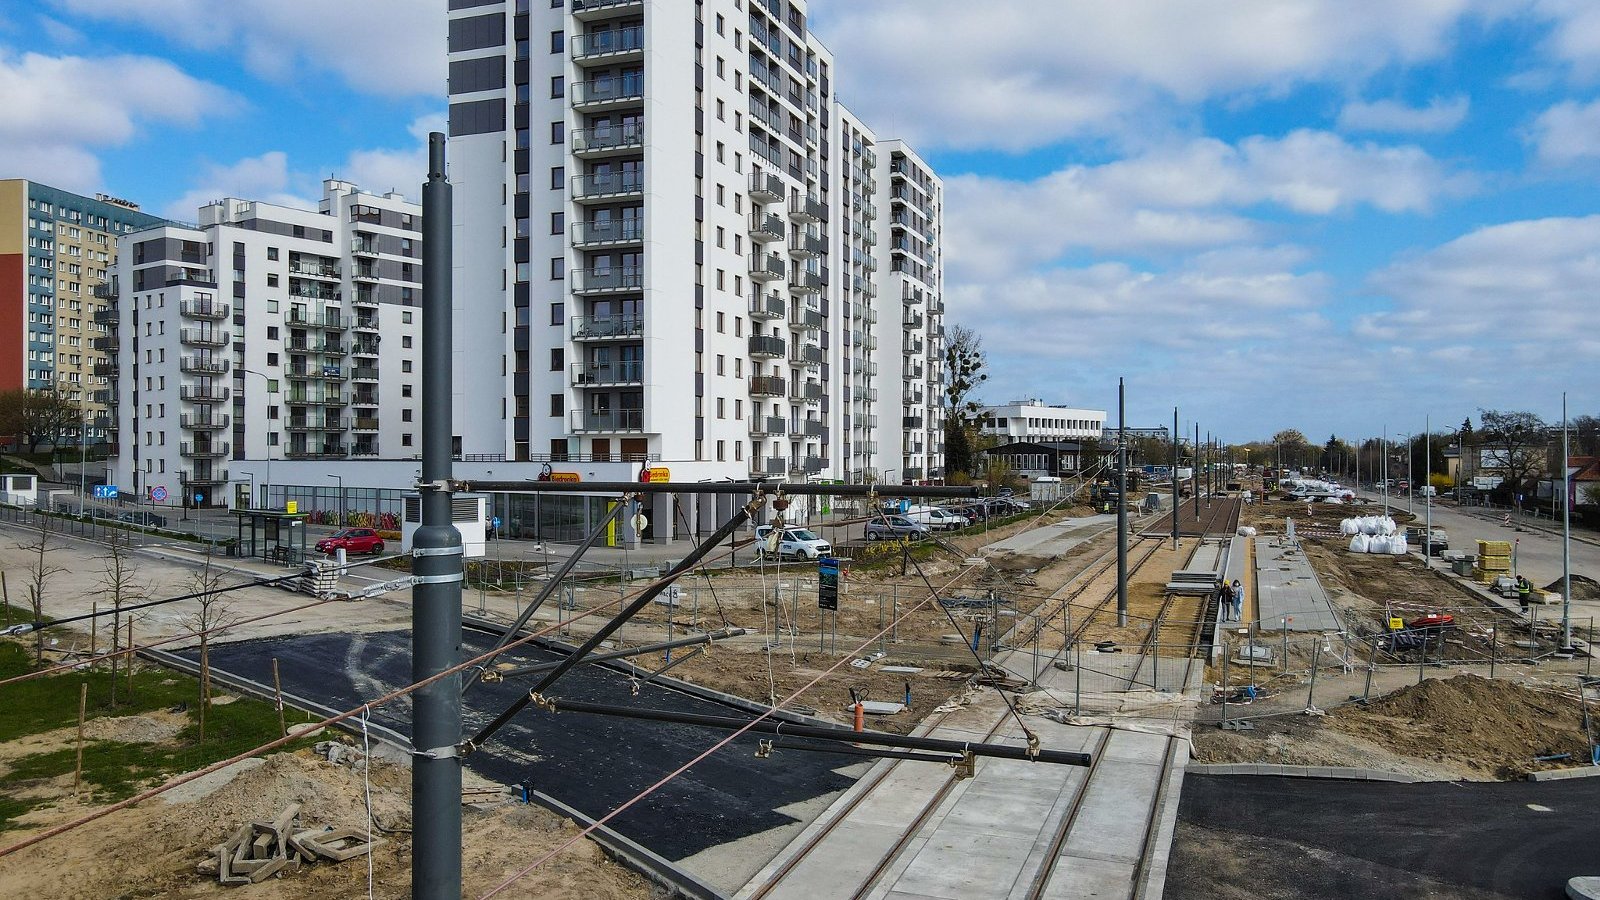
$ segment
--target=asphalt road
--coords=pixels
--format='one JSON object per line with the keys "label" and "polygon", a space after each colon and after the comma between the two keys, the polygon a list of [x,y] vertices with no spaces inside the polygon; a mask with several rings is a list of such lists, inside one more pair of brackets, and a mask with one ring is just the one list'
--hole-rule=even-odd
{"label": "asphalt road", "polygon": [[1561,898],[1570,876],[1600,874],[1600,778],[1551,782],[1394,784],[1269,777],[1190,776],[1185,778],[1166,891],[1169,900],[1220,900],[1267,897],[1343,900],[1354,898],[1434,898],[1456,900],[1488,900],[1492,898]]}
{"label": "asphalt road", "polygon": [[[529,707],[468,761],[468,768],[505,784],[526,784],[595,817],[602,816],[710,746],[727,733],[688,726],[574,714],[554,715]],[[755,737],[741,737],[610,822],[610,826],[668,859],[679,860],[706,849],[796,821],[776,809],[847,788],[855,780],[833,770],[862,762],[859,757],[779,749],[768,760],[754,758]],[[210,651],[214,666],[270,685],[272,658],[279,658],[284,690],[344,710],[410,682],[409,631],[362,634],[325,634],[220,645]],[[730,708],[651,683],[634,698],[626,677],[590,664],[567,674],[549,694],[567,699],[729,715]],[[475,686],[467,695],[466,730],[469,735],[527,691],[529,679]],[[403,698],[375,711],[374,721],[409,735],[411,703]],[[503,657],[509,662],[540,662],[559,658],[545,651],[519,648]],[[466,652],[476,655],[493,645],[488,635],[469,630],[465,634]]]}

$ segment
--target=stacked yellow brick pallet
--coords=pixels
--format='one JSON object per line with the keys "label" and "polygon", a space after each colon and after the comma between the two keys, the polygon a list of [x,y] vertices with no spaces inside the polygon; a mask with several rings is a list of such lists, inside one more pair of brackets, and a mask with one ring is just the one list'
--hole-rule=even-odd
{"label": "stacked yellow brick pallet", "polygon": [[1480,584],[1491,584],[1497,576],[1509,574],[1511,568],[1511,557],[1512,547],[1509,541],[1478,540],[1477,544],[1478,550],[1477,563],[1474,569],[1474,577]]}

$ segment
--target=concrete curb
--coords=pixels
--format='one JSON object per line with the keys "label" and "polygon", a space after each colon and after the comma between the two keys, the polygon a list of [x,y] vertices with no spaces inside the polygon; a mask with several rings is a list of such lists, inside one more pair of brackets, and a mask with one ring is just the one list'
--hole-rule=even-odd
{"label": "concrete curb", "polygon": [[1527,777],[1527,781],[1541,782],[1567,780],[1582,778],[1600,777],[1600,766],[1590,766],[1581,768],[1559,769],[1530,772]]}
{"label": "concrete curb", "polygon": [[[673,892],[668,897],[687,897],[696,900],[725,900],[728,896],[647,848],[601,824],[589,836],[621,865],[645,877],[658,887],[667,888]],[[586,829],[594,824],[594,819],[550,796],[538,791],[528,791],[530,800],[557,814],[571,819]]]}
{"label": "concrete curb", "polygon": [[1189,762],[1186,774],[1193,775],[1252,776],[1267,776],[1313,778],[1337,780],[1375,781],[1406,784],[1423,783],[1429,780],[1401,774],[1359,767],[1311,766],[1253,763],[1207,764]]}

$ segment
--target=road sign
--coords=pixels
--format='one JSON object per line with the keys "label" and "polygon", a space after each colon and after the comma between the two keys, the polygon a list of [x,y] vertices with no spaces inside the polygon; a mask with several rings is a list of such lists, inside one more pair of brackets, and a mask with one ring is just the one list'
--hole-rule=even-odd
{"label": "road sign", "polygon": [[491,527],[497,531],[501,526],[502,521],[500,517],[496,516],[491,519]]}
{"label": "road sign", "polygon": [[819,596],[818,604],[820,609],[831,610],[838,610],[838,593],[839,559],[830,557],[819,558],[819,580],[818,584]]}
{"label": "road sign", "polygon": [[150,496],[151,500],[158,503],[165,502],[168,498],[168,492],[166,488],[158,485],[150,489]]}
{"label": "road sign", "polygon": [[287,501],[285,510],[287,514],[298,514],[298,501]]}
{"label": "road sign", "polygon": [[194,494],[192,499],[195,504],[199,504],[203,502],[204,498],[204,494],[199,493]]}
{"label": "road sign", "polygon": [[117,485],[109,484],[97,485],[93,487],[93,496],[97,499],[115,499],[120,493]]}

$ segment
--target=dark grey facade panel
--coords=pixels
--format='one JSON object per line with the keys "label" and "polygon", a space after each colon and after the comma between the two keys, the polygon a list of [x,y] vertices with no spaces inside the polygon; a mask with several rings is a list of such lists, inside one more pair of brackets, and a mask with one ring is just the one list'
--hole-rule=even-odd
{"label": "dark grey facade panel", "polygon": [[505,0],[449,0],[448,10],[452,11],[499,4],[505,2]]}
{"label": "dark grey facade panel", "polygon": [[494,56],[467,60],[453,61],[449,64],[448,90],[451,95],[490,90],[504,89],[506,85],[505,56]]}
{"label": "dark grey facade panel", "polygon": [[503,12],[449,20],[449,52],[455,53],[495,47],[503,47],[506,43],[505,17]]}
{"label": "dark grey facade panel", "polygon": [[450,104],[449,114],[449,132],[452,137],[501,132],[505,130],[505,101],[499,98],[493,99]]}

